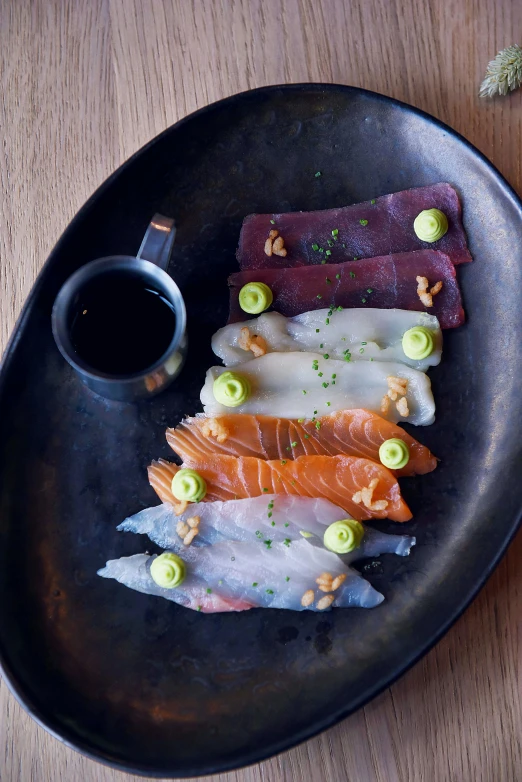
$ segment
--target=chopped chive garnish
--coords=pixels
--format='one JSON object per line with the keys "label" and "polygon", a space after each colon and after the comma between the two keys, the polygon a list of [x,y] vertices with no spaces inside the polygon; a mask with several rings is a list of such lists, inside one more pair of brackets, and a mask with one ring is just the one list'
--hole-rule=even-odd
{"label": "chopped chive garnish", "polygon": [[274,501],[272,501],[274,500],[270,501],[268,505],[268,509],[272,509],[274,505]]}
{"label": "chopped chive garnish", "polygon": [[258,586],[258,582],[253,582],[252,585],[253,587],[257,587]]}
{"label": "chopped chive garnish", "polygon": [[267,546],[267,549],[270,549],[272,544],[272,541],[268,539],[267,539],[262,542]]}
{"label": "chopped chive garnish", "polygon": [[336,383],[336,382],[334,379],[332,382],[332,385],[335,385]]}
{"label": "chopped chive garnish", "polygon": [[287,460],[281,460],[281,465],[284,466],[287,462]]}
{"label": "chopped chive garnish", "polygon": [[[268,511],[268,518],[271,518],[273,514],[272,511]],[[275,523],[276,522],[271,523],[274,525]]]}
{"label": "chopped chive garnish", "polygon": [[336,274],[336,279],[340,279],[341,275],[340,274]]}
{"label": "chopped chive garnish", "polygon": [[306,390],[302,390],[303,395],[306,395],[307,393],[307,391]]}
{"label": "chopped chive garnish", "polygon": [[271,589],[266,589],[266,593],[270,594],[270,595],[274,594],[274,591]]}
{"label": "chopped chive garnish", "polygon": [[355,278],[356,276],[354,272],[350,271],[349,273],[351,278]]}
{"label": "chopped chive garnish", "polygon": [[314,415],[317,415],[318,411],[316,410],[314,410]]}
{"label": "chopped chive garnish", "polygon": [[334,246],[334,242],[328,238],[327,243],[329,247],[333,247]]}
{"label": "chopped chive garnish", "polygon": [[303,418],[299,418],[298,421],[298,423],[303,423],[305,419]]}
{"label": "chopped chive garnish", "polygon": [[[271,526],[275,527],[273,526],[275,526],[275,521],[273,521],[271,522]],[[269,515],[271,515],[270,513]]]}
{"label": "chopped chive garnish", "polygon": [[333,237],[337,236],[339,232],[337,228],[335,229],[333,229],[332,232],[331,231]]}
{"label": "chopped chive garnish", "polygon": [[256,537],[261,538],[262,536],[262,532],[258,530],[255,533]]}
{"label": "chopped chive garnish", "polygon": [[321,266],[322,265],[326,264],[326,260],[322,260],[321,262]]}
{"label": "chopped chive garnish", "polygon": [[291,443],[291,447],[294,448],[298,445],[297,441],[295,441]]}
{"label": "chopped chive garnish", "polygon": [[331,250],[327,250],[325,253],[325,254],[327,257],[331,256],[332,253]]}
{"label": "chopped chive garnish", "polygon": [[348,352],[344,357],[344,360],[349,362],[351,359],[351,353]]}
{"label": "chopped chive garnish", "polygon": [[322,253],[324,252],[324,248],[320,247],[318,251],[320,252],[318,253]]}
{"label": "chopped chive garnish", "polygon": [[375,199],[372,199],[370,203],[373,205],[377,202],[376,201]]}
{"label": "chopped chive garnish", "polygon": [[263,487],[262,490],[264,493],[268,493],[269,489],[265,487]]}
{"label": "chopped chive garnish", "polygon": [[324,279],[326,280],[326,284],[331,284],[331,280],[327,277]]}
{"label": "chopped chive garnish", "polygon": [[291,450],[289,445],[288,447],[287,445],[286,450],[286,451],[290,451]]}
{"label": "chopped chive garnish", "polygon": [[310,435],[306,434],[304,436],[305,439],[309,439]]}
{"label": "chopped chive garnish", "polygon": [[207,594],[211,594],[212,593],[212,589],[211,588],[207,588],[206,591]]}
{"label": "chopped chive garnish", "polygon": [[331,406],[331,403],[330,402],[326,402],[326,404],[327,406]]}
{"label": "chopped chive garnish", "polygon": [[353,259],[353,261],[357,261],[359,258],[356,256],[354,256]]}
{"label": "chopped chive garnish", "polygon": [[324,347],[324,343],[320,343],[320,348],[322,349]]}
{"label": "chopped chive garnish", "polygon": [[361,345],[366,346],[367,344],[367,342],[361,342]]}
{"label": "chopped chive garnish", "polygon": [[312,243],[312,248],[314,251],[318,251],[319,247],[315,242],[313,245]]}
{"label": "chopped chive garnish", "polygon": [[318,374],[319,377],[322,377],[323,375],[322,371],[321,373],[320,371]]}
{"label": "chopped chive garnish", "polygon": [[371,356],[370,361],[372,361],[373,363],[374,360],[373,356],[372,358]]}
{"label": "chopped chive garnish", "polygon": [[288,538],[283,541],[284,543],[284,545],[288,546],[286,547],[290,546],[291,542],[291,539],[288,539]]}
{"label": "chopped chive garnish", "polygon": [[329,383],[327,382],[323,382],[322,385],[325,389],[326,388],[329,386]]}
{"label": "chopped chive garnish", "polygon": [[320,333],[320,329],[318,328],[316,328],[316,333]]}
{"label": "chopped chive garnish", "polygon": [[202,609],[202,606],[200,605],[198,605],[197,610],[199,613]]}
{"label": "chopped chive garnish", "polygon": [[367,301],[367,299],[366,298],[362,298],[361,301],[362,303],[366,303]]}
{"label": "chopped chive garnish", "polygon": [[318,430],[320,429],[321,425],[321,424],[318,420],[315,424],[315,428]]}
{"label": "chopped chive garnish", "polygon": [[322,295],[320,294],[318,294],[316,298],[318,299],[322,299]]}
{"label": "chopped chive garnish", "polygon": [[317,178],[321,176],[321,171],[317,171],[314,176],[316,177],[314,178]]}
{"label": "chopped chive garnish", "polygon": [[290,526],[289,525],[289,523],[288,522],[283,525],[286,527]]}
{"label": "chopped chive garnish", "polygon": [[329,325],[330,321],[330,319],[328,318],[326,318],[325,323],[327,325]]}
{"label": "chopped chive garnish", "polygon": [[290,578],[289,576],[286,576],[285,581],[288,582],[289,582]]}
{"label": "chopped chive garnish", "polygon": [[343,309],[343,308],[340,304],[337,308],[337,311],[342,311]]}
{"label": "chopped chive garnish", "polygon": [[275,223],[276,222],[272,219],[271,218],[270,222],[273,226]]}
{"label": "chopped chive garnish", "polygon": [[329,359],[329,355],[330,354],[326,353],[324,355],[323,353],[323,358],[325,359]]}
{"label": "chopped chive garnish", "polygon": [[369,288],[368,290],[367,288],[367,293],[369,293],[369,294],[373,292],[373,289]]}
{"label": "chopped chive garnish", "polygon": [[362,354],[364,353],[364,348],[361,347],[359,350],[359,353]]}
{"label": "chopped chive garnish", "polygon": [[335,379],[336,378],[336,374],[334,374],[336,373],[332,374],[332,379]]}
{"label": "chopped chive garnish", "polygon": [[359,221],[362,226],[366,226],[368,224],[368,220],[364,219],[360,219]]}

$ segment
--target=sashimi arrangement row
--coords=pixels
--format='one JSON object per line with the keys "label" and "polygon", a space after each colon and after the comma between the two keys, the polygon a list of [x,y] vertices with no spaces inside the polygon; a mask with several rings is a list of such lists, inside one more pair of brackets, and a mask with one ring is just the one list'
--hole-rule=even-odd
{"label": "sashimi arrangement row", "polygon": [[347,563],[383,553],[408,554],[416,539],[379,533],[361,523],[378,517],[404,522],[413,516],[402,496],[397,477],[429,473],[438,462],[428,449],[395,424],[403,420],[419,426],[434,423],[435,405],[427,370],[442,360],[442,329],[462,324],[464,316],[454,265],[471,260],[462,224],[459,198],[451,185],[442,183],[377,198],[367,203],[322,212],[252,215],[243,222],[237,256],[242,270],[230,277],[231,301],[229,323],[214,335],[211,346],[224,365],[209,368],[200,396],[204,411],[167,430],[167,441],[182,462],[181,466],[161,459],[149,465],[149,481],[163,504],[143,511],[122,523],[118,529],[146,535],[165,551],[157,557],[142,554],[111,561],[98,573],[143,593],[159,595],[190,608],[206,612],[246,610],[256,606],[318,611],[347,606],[373,607],[385,599]]}

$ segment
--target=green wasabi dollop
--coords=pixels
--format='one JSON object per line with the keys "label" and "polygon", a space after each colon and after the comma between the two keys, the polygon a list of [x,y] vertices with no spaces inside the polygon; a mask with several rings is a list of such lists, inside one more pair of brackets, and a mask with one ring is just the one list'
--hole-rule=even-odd
{"label": "green wasabi dollop", "polygon": [[254,282],[245,284],[241,289],[239,295],[239,304],[244,311],[250,314],[259,314],[270,307],[273,301],[273,293],[269,286],[261,282]]}
{"label": "green wasabi dollop", "polygon": [[364,526],[359,522],[352,519],[344,519],[333,523],[325,530],[323,542],[326,548],[338,554],[347,554],[359,546],[364,535]]}
{"label": "green wasabi dollop", "polygon": [[178,501],[200,502],[206,494],[207,490],[206,482],[201,475],[194,470],[185,468],[178,471],[172,480],[171,489],[174,496]]}
{"label": "green wasabi dollop", "polygon": [[441,239],[448,232],[448,221],[446,216],[443,212],[436,208],[421,211],[415,219],[413,227],[418,238],[422,241],[432,243]]}
{"label": "green wasabi dollop", "polygon": [[244,403],[250,395],[251,391],[251,386],[248,378],[241,374],[230,371],[225,371],[214,381],[213,388],[213,393],[216,400],[220,403],[228,407],[236,407]]}
{"label": "green wasabi dollop", "polygon": [[186,576],[186,570],[185,563],[180,557],[173,553],[169,552],[165,552],[154,559],[150,567],[150,574],[156,584],[161,587],[170,589],[180,586]]}
{"label": "green wasabi dollop", "polygon": [[402,440],[398,438],[393,438],[387,440],[382,443],[379,449],[379,457],[382,464],[390,469],[402,469],[408,463],[410,456],[409,449],[406,443]]}
{"label": "green wasabi dollop", "polygon": [[402,347],[404,352],[407,357],[413,360],[421,360],[430,356],[433,352],[435,347],[434,342],[433,332],[422,326],[418,326],[410,329],[405,332],[402,339]]}

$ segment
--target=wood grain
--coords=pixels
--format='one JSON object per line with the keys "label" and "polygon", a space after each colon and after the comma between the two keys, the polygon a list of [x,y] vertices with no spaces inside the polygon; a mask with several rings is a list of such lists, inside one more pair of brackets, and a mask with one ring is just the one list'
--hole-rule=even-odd
{"label": "wood grain", "polygon": [[[20,308],[53,244],[79,207],[107,175],[145,142],[184,115],[212,101],[243,90],[272,83],[318,81],[359,85],[410,102],[449,123],[483,151],[518,191],[522,190],[522,92],[488,102],[477,99],[477,88],[489,59],[501,48],[516,42],[522,28],[521,0],[364,0],[87,0],[0,0],[0,125],[1,131],[0,174],[3,198],[0,204],[0,352],[5,346]],[[443,641],[400,681],[364,709],[331,731],[281,756],[248,770],[212,777],[213,782],[483,782],[508,782],[522,779],[522,624],[522,538],[520,534],[485,589]],[[3,782],[128,781],[135,778],[100,766],[76,754],[45,733],[23,712],[2,682],[0,689],[0,778]]]}

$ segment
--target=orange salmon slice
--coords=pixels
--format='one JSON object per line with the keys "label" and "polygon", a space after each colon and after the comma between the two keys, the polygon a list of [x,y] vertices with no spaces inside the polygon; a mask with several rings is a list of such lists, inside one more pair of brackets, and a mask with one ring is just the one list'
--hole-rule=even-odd
{"label": "orange salmon slice", "polygon": [[[374,518],[387,518],[402,522],[411,519],[412,514],[402,497],[396,477],[382,465],[364,458],[341,455],[334,456],[306,455],[294,460],[289,459],[265,460],[249,456],[237,457],[219,454],[212,454],[204,460],[190,465],[200,473],[207,485],[206,501],[249,498],[265,494],[291,494],[325,498],[344,509],[350,517],[361,521]],[[172,478],[181,467],[161,459],[152,463],[148,469],[149,482],[163,502],[176,503],[171,490]],[[377,481],[369,504],[354,501],[353,496]],[[386,501],[386,508],[380,507],[382,501]],[[373,503],[379,507],[372,508]]]}
{"label": "orange salmon slice", "polygon": [[[409,448],[410,456],[408,464],[403,468],[392,472],[397,476],[410,476],[431,472],[436,468],[437,460],[430,450],[408,434],[400,427],[369,411],[362,409],[353,409],[338,412],[318,418],[319,427],[312,421],[292,420],[260,415],[225,415],[210,419],[200,416],[185,419],[178,427],[167,429],[166,436],[169,444],[186,465],[203,463],[214,454],[234,456],[251,456],[266,460],[295,459],[305,455],[344,455],[365,458],[379,462],[379,447],[385,440],[396,438],[403,440]],[[219,437],[209,433],[209,423],[215,432],[227,433]]]}

